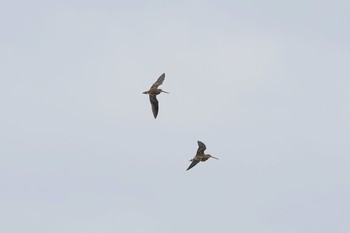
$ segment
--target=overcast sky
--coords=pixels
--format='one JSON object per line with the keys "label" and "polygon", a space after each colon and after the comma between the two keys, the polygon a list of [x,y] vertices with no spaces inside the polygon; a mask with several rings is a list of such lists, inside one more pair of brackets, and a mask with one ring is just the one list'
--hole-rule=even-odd
{"label": "overcast sky", "polygon": [[[0,215],[0,232],[13,233],[140,233],[218,232],[227,233],[350,233],[350,1],[256,1],[193,0],[165,1],[41,1],[5,1],[0,3]],[[163,72],[167,75],[161,88],[171,93],[158,95],[160,107],[158,117],[154,120],[148,96],[141,94],[150,87]],[[197,149],[197,139],[207,144],[207,152],[221,160],[208,160],[186,171]]]}

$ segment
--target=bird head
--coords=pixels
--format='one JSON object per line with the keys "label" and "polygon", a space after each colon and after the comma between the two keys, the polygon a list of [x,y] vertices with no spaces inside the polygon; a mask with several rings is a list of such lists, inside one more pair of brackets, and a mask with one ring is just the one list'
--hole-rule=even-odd
{"label": "bird head", "polygon": [[161,93],[162,92],[169,94],[169,92],[167,92],[161,89],[159,89]]}
{"label": "bird head", "polygon": [[215,157],[210,155],[211,154],[206,154],[210,157],[208,158],[213,158],[218,160],[219,159]]}

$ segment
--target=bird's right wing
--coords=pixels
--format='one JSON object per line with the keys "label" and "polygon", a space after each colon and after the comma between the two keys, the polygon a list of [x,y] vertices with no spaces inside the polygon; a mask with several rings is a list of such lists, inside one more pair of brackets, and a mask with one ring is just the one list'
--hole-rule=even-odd
{"label": "bird's right wing", "polygon": [[195,166],[196,165],[200,162],[199,160],[195,160],[193,159],[191,164],[190,165],[186,170],[188,170]]}
{"label": "bird's right wing", "polygon": [[206,149],[206,145],[202,142],[201,141],[197,141],[198,145],[198,147],[199,147],[197,151],[197,155],[202,154],[203,154]]}
{"label": "bird's right wing", "polygon": [[149,95],[149,97],[152,107],[152,111],[155,119],[156,118],[158,114],[159,104],[158,106],[158,101],[156,97],[156,95]]}
{"label": "bird's right wing", "polygon": [[151,89],[155,88],[159,88],[157,87],[160,86],[163,82],[165,78],[165,74],[164,72],[152,86]]}

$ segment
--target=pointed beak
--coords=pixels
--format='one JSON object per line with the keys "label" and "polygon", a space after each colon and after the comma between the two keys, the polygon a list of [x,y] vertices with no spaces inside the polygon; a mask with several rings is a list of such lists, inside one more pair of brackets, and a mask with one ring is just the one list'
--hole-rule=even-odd
{"label": "pointed beak", "polygon": [[209,156],[212,158],[219,160],[219,159],[213,156]]}
{"label": "pointed beak", "polygon": [[161,91],[168,94],[170,94],[170,93],[163,90]]}

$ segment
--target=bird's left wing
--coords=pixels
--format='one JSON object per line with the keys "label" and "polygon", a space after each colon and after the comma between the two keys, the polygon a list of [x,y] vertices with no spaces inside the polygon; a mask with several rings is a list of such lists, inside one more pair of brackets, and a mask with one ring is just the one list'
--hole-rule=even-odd
{"label": "bird's left wing", "polygon": [[155,119],[156,118],[158,114],[159,104],[158,106],[158,101],[156,97],[156,95],[149,95],[149,97],[152,107],[152,111]]}
{"label": "bird's left wing", "polygon": [[191,164],[190,165],[186,170],[189,170],[190,169],[199,163],[201,161],[193,159]]}

